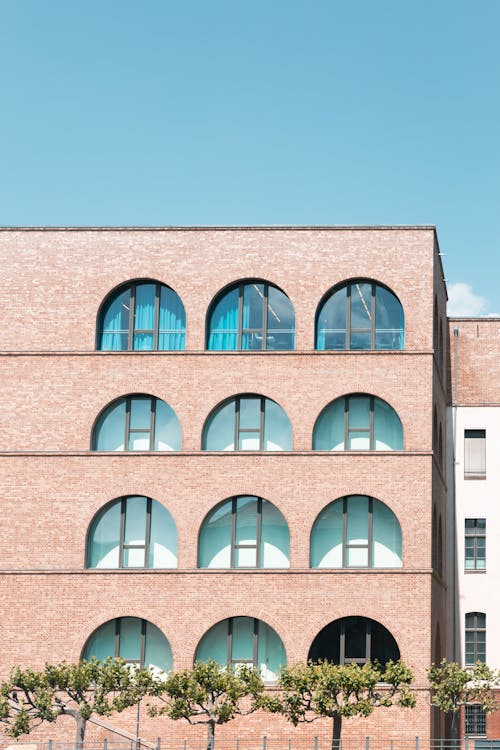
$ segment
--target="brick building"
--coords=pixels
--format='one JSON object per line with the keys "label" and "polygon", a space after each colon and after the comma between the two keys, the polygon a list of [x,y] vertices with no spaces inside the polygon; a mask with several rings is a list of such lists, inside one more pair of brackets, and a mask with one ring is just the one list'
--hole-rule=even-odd
{"label": "brick building", "polygon": [[[427,703],[426,668],[447,652],[443,538],[446,521],[446,409],[449,390],[446,292],[434,227],[326,228],[5,229],[0,232],[5,317],[2,350],[1,494],[5,519],[1,527],[2,675],[14,664],[40,668],[45,662],[116,653],[128,659],[178,670],[211,655],[222,663],[253,662],[271,684],[280,665],[324,656],[341,661],[401,657],[415,670],[418,704],[414,711],[388,710],[345,723],[345,736],[441,735],[442,727]],[[255,715],[222,728],[221,736],[328,732],[328,723],[296,731],[282,720]],[[148,719],[142,712],[140,734],[146,737],[166,736],[165,721]],[[169,737],[193,737],[198,732],[179,722],[168,726]],[[136,715],[115,717],[113,723],[134,731]],[[48,732],[55,738],[67,731],[64,722]]]}

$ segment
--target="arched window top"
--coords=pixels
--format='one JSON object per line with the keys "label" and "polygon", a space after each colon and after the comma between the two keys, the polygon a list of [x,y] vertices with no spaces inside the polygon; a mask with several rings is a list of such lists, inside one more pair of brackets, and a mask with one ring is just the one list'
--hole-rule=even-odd
{"label": "arched window top", "polygon": [[316,318],[316,350],[400,350],[404,348],[404,313],[400,302],[393,292],[386,287],[372,280],[354,279],[334,288],[320,304]]}
{"label": "arched window top", "polygon": [[286,664],[286,656],[284,647],[280,637],[271,627],[262,621],[251,617],[232,617],[218,623],[208,630],[202,638],[196,650],[195,661],[204,661],[213,660],[222,666],[233,668],[243,664],[258,668],[264,681],[272,682],[276,680],[281,667]]}
{"label": "arched window top", "polygon": [[386,402],[376,397],[366,394],[351,394],[337,399],[326,406],[318,417],[313,430],[313,450],[403,450],[403,431],[400,419],[392,407]]}
{"label": "arched window top", "polygon": [[93,429],[92,442],[92,450],[102,451],[177,451],[181,449],[181,429],[179,421],[175,413],[167,403],[153,396],[145,394],[135,394],[122,397],[110,403],[98,417]]}
{"label": "arched window top", "polygon": [[89,660],[94,657],[101,662],[110,657],[120,657],[130,664],[157,669],[167,672],[172,669],[172,653],[168,640],[158,627],[146,620],[134,617],[120,617],[109,621],[97,628],[87,641],[82,653],[82,659]]}
{"label": "arched window top", "polygon": [[274,401],[258,394],[243,394],[228,399],[214,409],[206,420],[203,431],[202,450],[227,451],[233,450],[244,451],[248,450],[269,451],[289,451],[292,447],[292,433],[290,420],[280,405]]}
{"label": "arched window top", "polygon": [[87,541],[87,568],[121,568],[128,569],[139,568],[177,568],[177,532],[175,524],[168,510],[157,501],[145,496],[124,496],[113,501],[100,510],[93,520],[89,530]]}
{"label": "arched window top", "polygon": [[226,288],[214,299],[209,308],[207,320],[207,349],[223,351],[234,350],[293,350],[295,343],[295,321],[292,303],[283,291],[266,281],[258,280],[245,280],[237,282]]}
{"label": "arched window top", "polygon": [[384,667],[389,660],[397,661],[400,657],[400,652],[397,644],[391,633],[381,624],[369,618],[356,616],[351,616],[339,619],[331,623],[321,630],[314,640],[309,652],[308,660],[315,662],[322,660],[326,660],[335,664],[341,664],[356,663],[361,665],[370,661],[377,661]]}
{"label": "arched window top", "polygon": [[288,526],[281,512],[271,503],[263,498],[252,496],[237,496],[224,501],[215,507],[205,519],[200,531],[198,564],[200,568],[288,568],[290,540]]}
{"label": "arched window top", "polygon": [[390,508],[377,499],[362,495],[350,495],[333,502],[321,511],[313,526],[311,534],[311,568],[402,568],[402,541],[401,528],[397,518]]}
{"label": "arched window top", "polygon": [[151,280],[137,280],[121,286],[109,294],[102,304],[98,318],[97,349],[109,351],[146,350],[183,350],[185,346],[185,338],[186,322],[184,306],[180,298],[174,290],[164,284]]}

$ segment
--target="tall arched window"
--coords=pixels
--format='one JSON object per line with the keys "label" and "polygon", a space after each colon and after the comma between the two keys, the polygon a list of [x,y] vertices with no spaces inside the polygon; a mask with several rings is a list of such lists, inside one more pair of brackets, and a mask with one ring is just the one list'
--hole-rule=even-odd
{"label": "tall arched window", "polygon": [[283,644],[277,633],[265,623],[257,619],[248,617],[231,617],[216,624],[203,636],[196,650],[195,661],[203,661],[214,660],[222,666],[234,668],[242,664],[253,666],[259,670],[263,679],[271,682],[276,680],[279,670],[287,662]]}
{"label": "tall arched window", "polygon": [[361,665],[370,661],[377,661],[384,667],[389,660],[397,661],[400,657],[400,651],[392,634],[381,624],[369,618],[356,616],[340,618],[326,626],[316,637],[309,651],[308,660],[315,662],[322,660],[326,660],[335,664],[341,664],[356,663]]}
{"label": "tall arched window", "polygon": [[316,350],[399,350],[404,348],[404,316],[401,304],[395,295],[385,287],[369,280],[354,280],[335,288],[320,305],[316,319]]}
{"label": "tall arched window", "polygon": [[316,422],[313,433],[313,449],[318,450],[403,450],[403,431],[399,417],[389,404],[378,398],[365,394],[354,394],[342,397],[332,402],[323,409]]}
{"label": "tall arched window", "polygon": [[203,523],[199,538],[199,568],[289,568],[289,532],[287,524],[282,514],[273,504],[262,498],[251,496],[238,496],[225,501],[212,510]]}
{"label": "tall arched window", "polygon": [[291,301],[281,290],[267,282],[255,280],[240,282],[223,291],[213,302],[208,313],[207,350],[293,350],[295,325],[293,307]]}
{"label": "tall arched window", "polygon": [[93,430],[92,446],[93,450],[102,451],[176,451],[181,449],[181,430],[179,421],[175,413],[167,403],[153,396],[141,394],[122,397],[112,402],[101,414],[97,420]]}
{"label": "tall arched window", "polygon": [[400,524],[392,511],[383,503],[377,499],[361,495],[351,495],[333,502],[320,513],[315,522],[311,534],[311,568],[394,568],[402,566],[402,540]]}
{"label": "tall arched window", "polygon": [[133,617],[121,617],[107,622],[99,627],[90,637],[85,645],[82,655],[82,659],[89,660],[93,657],[103,661],[110,657],[120,657],[128,663],[162,670],[166,672],[172,670],[172,652],[168,641],[164,634],[154,625],[146,620]]}
{"label": "tall arched window", "polygon": [[204,427],[202,444],[203,450],[227,451],[231,450],[289,451],[292,447],[292,436],[291,425],[287,415],[277,403],[260,395],[249,394],[234,397],[215,408],[209,416]]}
{"label": "tall arched window", "polygon": [[183,350],[185,346],[185,335],[186,323],[184,307],[180,298],[172,289],[159,282],[149,281],[133,282],[121,287],[110,294],[104,302],[99,314],[97,348],[105,351],[146,350]]}
{"label": "tall arched window", "polygon": [[175,524],[168,510],[155,500],[142,496],[124,496],[107,505],[97,514],[90,527],[87,544],[87,568],[177,568],[177,532]]}

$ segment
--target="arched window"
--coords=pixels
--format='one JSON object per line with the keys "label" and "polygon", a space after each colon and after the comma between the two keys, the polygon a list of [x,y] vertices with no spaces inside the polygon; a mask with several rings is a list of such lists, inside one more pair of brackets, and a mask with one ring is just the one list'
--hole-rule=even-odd
{"label": "arched window", "polygon": [[378,398],[365,394],[354,394],[337,399],[326,406],[320,414],[314,427],[313,436],[313,449],[318,450],[403,450],[403,430],[399,417],[389,404]]}
{"label": "arched window", "polygon": [[326,626],[316,637],[309,652],[308,660],[315,662],[323,659],[336,664],[356,663],[361,665],[370,661],[378,661],[383,667],[390,660],[397,661],[400,657],[400,651],[394,638],[384,626],[374,620],[363,617],[353,616],[339,619]]}
{"label": "arched window", "polygon": [[185,346],[185,334],[186,324],[184,307],[180,297],[170,288],[153,280],[129,283],[112,292],[104,302],[99,314],[97,348],[105,351],[148,350],[183,350]]}
{"label": "arched window", "polygon": [[273,504],[262,498],[251,496],[238,496],[225,501],[219,505],[207,516],[200,531],[199,544],[199,568],[289,568],[289,532],[287,524],[282,514]]}
{"label": "arched window", "polygon": [[82,659],[89,660],[94,657],[102,662],[109,657],[119,657],[131,664],[159,669],[166,672],[172,670],[172,655],[169,643],[164,634],[154,625],[146,620],[133,617],[121,617],[107,622],[99,627],[88,639],[82,654]]}
{"label": "arched window", "polygon": [[222,666],[234,668],[242,664],[253,666],[259,669],[262,677],[266,681],[276,681],[280,668],[287,662],[283,643],[275,631],[265,623],[257,619],[248,617],[231,617],[216,624],[203,636],[196,651],[195,661],[203,661],[214,660]]}
{"label": "arched window", "polygon": [[207,350],[293,350],[295,325],[293,307],[288,297],[278,288],[266,282],[256,280],[238,283],[225,290],[215,299],[210,308],[208,316]]}
{"label": "arched window", "polygon": [[138,394],[120,398],[112,402],[100,415],[94,427],[92,444],[93,450],[102,451],[176,451],[181,449],[181,430],[179,421],[175,413],[167,403],[153,396],[142,394]]}
{"label": "arched window", "polygon": [[311,535],[311,568],[394,568],[402,566],[402,541],[400,524],[392,511],[383,503],[376,499],[361,495],[351,495],[333,502],[320,513],[314,524]]}
{"label": "arched window", "polygon": [[399,350],[404,348],[404,316],[401,304],[397,298],[389,289],[374,282],[365,280],[354,280],[334,289],[320,305],[316,320],[316,350]]}
{"label": "arched window", "polygon": [[168,510],[155,500],[142,496],[125,496],[114,501],[103,508],[94,519],[89,530],[87,548],[87,568],[177,568],[177,532],[175,524]]}
{"label": "arched window", "polygon": [[249,394],[231,398],[220,405],[209,415],[204,427],[202,444],[203,450],[227,451],[232,450],[289,451],[292,447],[292,436],[291,425],[287,415],[277,403],[260,395]]}

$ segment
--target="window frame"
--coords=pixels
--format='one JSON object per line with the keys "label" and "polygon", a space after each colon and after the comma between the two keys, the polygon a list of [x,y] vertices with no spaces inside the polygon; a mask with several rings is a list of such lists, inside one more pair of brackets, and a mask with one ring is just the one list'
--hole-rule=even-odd
{"label": "window frame", "polygon": [[[114,636],[114,652],[111,658],[122,658],[119,653],[120,649],[121,625],[123,619],[135,619],[140,620],[141,624],[140,637],[140,656],[139,660],[135,659],[124,659],[127,665],[137,665],[141,668],[144,667],[146,647],[147,626],[148,621],[144,619],[131,616],[118,617],[111,620],[114,624],[115,631]],[[90,634],[84,646],[82,653],[82,660],[86,658],[85,653],[89,640],[103,627],[110,621],[103,623]]]}
{"label": "window frame", "polygon": [[480,704],[465,703],[464,720],[464,732],[465,736],[487,736],[487,713],[482,708]]}
{"label": "window frame", "polygon": [[[262,279],[252,278],[239,281],[229,285],[219,292],[211,303],[208,309],[205,342],[205,350],[210,351],[233,351],[250,352],[271,351],[295,351],[295,313],[293,305],[287,294],[278,286]],[[282,293],[288,300],[292,309],[294,326],[292,334],[293,344],[292,349],[269,349],[267,345],[269,294],[269,288],[275,289]],[[210,349],[209,344],[212,331],[211,325],[213,312],[220,301],[228,294],[235,290],[238,290],[237,332],[236,347],[232,349]],[[258,328],[254,327],[243,328],[244,288],[251,285],[263,285],[263,292],[257,291],[262,297],[262,326]],[[258,349],[242,348],[243,336],[250,334],[262,334],[262,346]]]}
{"label": "window frame", "polygon": [[[372,279],[360,277],[345,281],[331,288],[323,297],[318,306],[315,319],[315,350],[324,351],[351,351],[355,352],[372,351],[404,351],[405,321],[404,308],[399,298],[391,288]],[[377,287],[383,289],[394,296],[401,308],[403,326],[401,334],[403,345],[396,349],[376,348],[377,325],[376,327]],[[346,289],[345,334],[345,346],[341,348],[325,348],[319,349],[318,344],[319,329],[318,325],[320,315],[328,301],[344,288]],[[370,317],[370,326],[362,328],[351,328],[351,309],[352,287],[361,284],[371,285],[370,308],[368,313],[368,306],[362,297],[362,302]],[[351,334],[370,333],[370,347],[358,349],[351,348]]]}
{"label": "window frame", "polygon": [[[390,631],[381,623],[371,618],[359,615],[350,615],[336,619],[324,627],[315,637],[309,649],[308,661],[321,661],[325,658],[340,666],[351,663],[362,665],[371,661],[374,643],[378,637],[384,638],[384,649],[389,652],[386,662],[392,659],[397,660],[401,658],[398,643]],[[364,654],[360,656],[346,657],[347,639],[349,628],[353,626],[356,619],[357,625],[362,624],[364,631]],[[328,646],[334,653],[338,643],[338,663],[331,655],[320,654],[323,650],[317,644],[318,638],[322,641],[328,640]],[[379,644],[375,642],[375,651],[379,650]]]}
{"label": "window frame", "polygon": [[[475,572],[486,572],[486,518],[464,518],[464,573]],[[478,548],[480,540],[484,540],[482,557],[480,556]],[[470,567],[467,567],[467,560],[471,560],[474,564]],[[472,551],[472,557],[467,557],[468,550]],[[482,560],[484,564],[482,568],[477,563]],[[484,526],[479,526],[477,522],[484,522]]]}
{"label": "window frame", "polygon": [[[161,289],[165,288],[175,294],[180,302],[184,313],[184,328],[177,332],[186,335],[185,309],[181,298],[173,288],[157,280],[144,278],[146,279],[137,279],[118,286],[107,295],[102,302],[98,312],[96,331],[96,351],[112,352],[137,352],[142,353],[150,351],[183,351],[186,345],[180,349],[158,349],[160,313]],[[103,317],[110,305],[122,294],[130,289],[130,304],[127,343],[127,349],[102,349],[102,339],[105,332],[103,326]],[[153,329],[135,329],[135,314],[137,286],[155,285],[155,296],[153,316]],[[149,349],[134,349],[134,335],[146,335],[150,334],[153,338],[153,346]]]}
{"label": "window frame", "polygon": [[[469,612],[465,614],[465,627],[464,648],[465,666],[473,666],[478,661],[486,663],[486,613],[474,611],[476,612]],[[479,636],[484,632],[484,643],[479,643]],[[480,655],[480,651],[484,651],[484,659]],[[484,624],[480,624],[479,618],[480,618]]]}
{"label": "window frame", "polygon": [[[144,393],[132,393],[115,399],[106,405],[97,416],[94,422],[91,433],[91,451],[96,452],[108,452],[108,450],[97,448],[98,438],[98,430],[101,421],[108,410],[115,409],[119,407],[122,403],[125,403],[125,417],[123,431],[123,436],[124,446],[123,450],[115,450],[110,452],[128,453],[155,452],[154,446],[155,442],[156,419],[157,403],[163,401],[176,417],[179,428],[181,441],[182,439],[182,430],[176,413],[169,404],[159,397]],[[133,399],[149,399],[150,403],[150,422],[149,427],[134,428],[130,430],[130,423],[132,403]],[[130,434],[138,434],[149,435],[149,447],[138,449],[130,448]],[[178,452],[174,448],[172,452]],[[182,444],[180,450],[182,450]]]}

